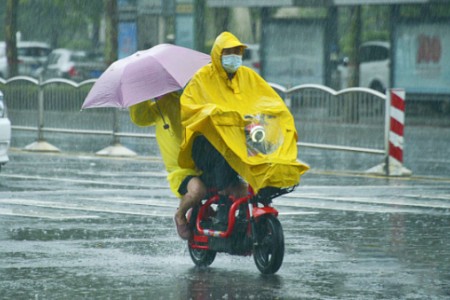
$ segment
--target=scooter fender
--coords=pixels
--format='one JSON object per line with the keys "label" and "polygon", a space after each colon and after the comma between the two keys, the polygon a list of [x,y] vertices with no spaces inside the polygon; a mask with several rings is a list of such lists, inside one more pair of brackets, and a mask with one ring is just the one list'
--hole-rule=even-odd
{"label": "scooter fender", "polygon": [[266,207],[253,207],[252,212],[253,217],[256,219],[257,219],[262,216],[267,214],[271,214],[277,217],[278,216],[278,212],[275,208],[268,206],[264,206]]}

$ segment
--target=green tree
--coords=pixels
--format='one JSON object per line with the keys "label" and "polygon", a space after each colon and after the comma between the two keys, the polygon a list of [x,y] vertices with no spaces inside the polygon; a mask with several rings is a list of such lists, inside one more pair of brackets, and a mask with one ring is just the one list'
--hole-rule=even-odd
{"label": "green tree", "polygon": [[19,0],[21,9],[18,15],[18,29],[21,33],[24,40],[38,40],[47,42],[54,48],[61,47],[79,49],[99,49],[99,36],[101,20],[104,14],[103,0]]}
{"label": "green tree", "polygon": [[105,0],[106,25],[106,34],[105,55],[106,63],[110,64],[118,59],[118,17],[117,0]]}
{"label": "green tree", "polygon": [[206,0],[194,0],[194,47],[196,50],[204,52],[205,51],[206,29],[205,18],[206,20]]}
{"label": "green tree", "polygon": [[218,36],[221,32],[225,31],[229,31],[230,15],[230,8],[226,7],[221,7],[213,9],[214,20],[213,18],[214,25],[214,29],[213,36]]}
{"label": "green tree", "polygon": [[350,79],[349,86],[351,87],[360,85],[359,84],[359,46],[361,43],[361,6],[355,6],[351,8],[351,23],[350,30],[349,34],[351,43],[350,59],[350,63],[353,67],[353,71],[352,76]]}
{"label": "green tree", "polygon": [[97,49],[100,45],[100,40],[101,20],[105,13],[105,9],[104,5],[103,0],[73,0],[71,1],[65,1],[71,6],[71,10],[75,12],[78,11],[78,14],[74,14],[73,18],[76,19],[83,20],[85,28],[87,29],[86,25],[87,26],[91,26],[92,30],[91,31],[90,45],[92,49]]}

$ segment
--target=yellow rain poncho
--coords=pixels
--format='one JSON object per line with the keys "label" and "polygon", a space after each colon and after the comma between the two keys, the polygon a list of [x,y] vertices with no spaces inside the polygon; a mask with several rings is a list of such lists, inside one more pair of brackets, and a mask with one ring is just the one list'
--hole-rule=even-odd
{"label": "yellow rain poncho", "polygon": [[[303,173],[308,170],[308,166],[297,161],[297,135],[293,118],[283,101],[279,96],[260,76],[250,69],[244,66],[239,67],[231,81],[221,64],[221,53],[224,48],[230,48],[243,45],[235,36],[228,32],[224,32],[217,37],[213,46],[211,53],[212,62],[199,70],[194,76],[186,87],[181,97],[181,111],[182,125],[185,129],[179,160],[179,165],[184,168],[196,168],[192,158],[192,146],[194,138],[199,134],[203,134],[224,157],[233,169],[237,171],[253,188],[256,192],[264,187],[272,187],[287,188],[298,184]],[[245,118],[246,115],[259,115],[264,114],[276,121],[279,133],[277,137],[267,135],[267,138],[282,140],[282,144],[272,153],[264,154],[249,155],[246,144],[245,127],[248,123]]]}
{"label": "yellow rain poncho", "polygon": [[[150,100],[131,106],[129,110],[131,119],[133,123],[139,126],[150,126],[155,125],[156,138],[165,167],[168,173],[167,177],[172,191],[177,197],[182,197],[178,192],[179,186],[186,176],[191,175],[198,175],[197,172],[191,169],[184,169],[180,168],[177,161],[180,149],[181,141],[180,103],[179,97],[175,92],[167,95],[158,100],[158,106],[156,105],[155,101]],[[169,129],[164,129],[165,121],[169,125]],[[161,112],[157,109],[159,105]],[[165,117],[162,119],[161,113]]]}

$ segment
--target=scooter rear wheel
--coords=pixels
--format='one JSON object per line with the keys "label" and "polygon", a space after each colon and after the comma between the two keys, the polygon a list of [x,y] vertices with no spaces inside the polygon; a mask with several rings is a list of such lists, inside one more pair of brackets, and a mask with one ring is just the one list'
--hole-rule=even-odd
{"label": "scooter rear wheel", "polygon": [[257,244],[254,246],[253,253],[255,263],[260,272],[264,274],[273,274],[277,272],[282,265],[284,254],[284,236],[281,224],[275,216],[271,215],[266,215],[259,218],[255,225]]}
{"label": "scooter rear wheel", "polygon": [[196,249],[189,247],[188,247],[191,258],[195,265],[201,267],[206,267],[212,264],[216,256],[216,252],[211,250]]}
{"label": "scooter rear wheel", "polygon": [[[216,256],[216,251],[200,249],[192,248],[189,240],[188,245],[188,249],[192,260],[196,266],[202,267],[206,267],[212,264]],[[188,222],[190,227],[194,234],[198,234],[197,230],[195,226],[195,222],[197,218],[200,206],[196,206],[188,213]]]}

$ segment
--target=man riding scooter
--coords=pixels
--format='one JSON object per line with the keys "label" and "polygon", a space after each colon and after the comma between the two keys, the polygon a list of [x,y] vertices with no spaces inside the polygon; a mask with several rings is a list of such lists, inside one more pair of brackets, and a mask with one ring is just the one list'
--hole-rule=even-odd
{"label": "man riding scooter", "polygon": [[[255,72],[249,68],[242,65],[242,56],[246,47],[232,34],[228,32],[222,32],[216,39],[211,51],[211,63],[201,68],[194,76],[185,88],[180,100],[183,132],[183,140],[179,160],[180,166],[184,168],[199,169],[202,173],[201,177],[208,187],[219,182],[223,194],[231,194],[238,197],[246,194],[246,185],[241,177],[250,184],[256,193],[263,187],[286,187],[298,185],[301,174],[308,170],[308,166],[297,161],[297,135],[293,118],[283,101],[273,89]],[[282,127],[281,138],[285,141],[278,151],[269,157],[255,156],[249,156],[244,142],[239,138],[242,127],[237,125],[243,123],[246,116],[261,112],[279,118],[279,123]],[[282,154],[283,159],[276,158],[280,163],[275,167],[271,159]],[[214,157],[213,162],[208,158]],[[220,154],[221,159],[215,154]]]}

